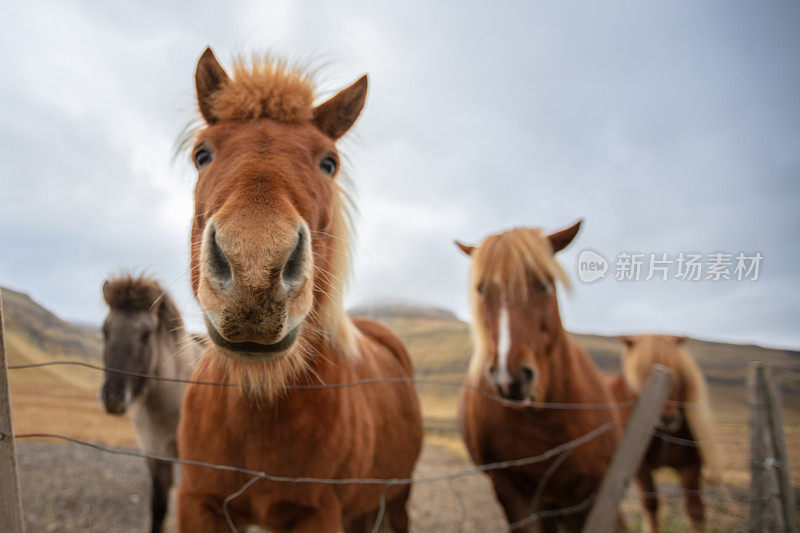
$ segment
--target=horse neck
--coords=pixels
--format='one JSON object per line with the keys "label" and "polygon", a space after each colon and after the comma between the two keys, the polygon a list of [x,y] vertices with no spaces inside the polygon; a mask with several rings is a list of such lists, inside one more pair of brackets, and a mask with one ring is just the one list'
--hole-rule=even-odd
{"label": "horse neck", "polygon": [[157,348],[153,354],[153,360],[151,364],[151,372],[155,375],[163,377],[184,377],[189,374],[185,370],[188,365],[187,361],[190,354],[185,353],[190,347],[191,339],[182,324],[169,326],[162,324],[158,331]]}
{"label": "horse neck", "polygon": [[546,402],[565,402],[573,398],[573,381],[576,364],[580,355],[576,346],[558,318],[552,330],[553,342],[547,357],[550,362],[550,371],[548,381]]}
{"label": "horse neck", "polygon": [[304,334],[302,343],[306,348],[309,353],[308,371],[304,373],[300,380],[318,383],[320,378],[327,382],[329,377],[336,374],[340,366],[340,361],[346,357],[326,336],[324,331],[316,318],[313,319],[309,317],[309,324],[316,333]]}

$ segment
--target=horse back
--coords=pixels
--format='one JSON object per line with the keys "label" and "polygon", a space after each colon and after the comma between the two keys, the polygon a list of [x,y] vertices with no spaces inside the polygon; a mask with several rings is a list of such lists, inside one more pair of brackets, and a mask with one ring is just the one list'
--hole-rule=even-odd
{"label": "horse back", "polygon": [[413,365],[409,355],[402,342],[392,330],[383,324],[371,319],[359,317],[353,319],[353,322],[362,334],[379,345],[387,349],[400,363],[409,376],[413,376]]}
{"label": "horse back", "polygon": [[632,413],[637,396],[630,388],[625,380],[622,373],[610,375],[604,375],[605,382],[615,402],[619,404],[617,410],[623,424],[626,423]]}

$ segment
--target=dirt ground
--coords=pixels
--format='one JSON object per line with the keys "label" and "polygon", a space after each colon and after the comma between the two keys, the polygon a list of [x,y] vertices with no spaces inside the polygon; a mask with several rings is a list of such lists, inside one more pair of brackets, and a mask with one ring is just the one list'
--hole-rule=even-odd
{"label": "dirt ground", "polygon": [[[120,456],[70,444],[43,442],[20,442],[18,447],[25,519],[30,532],[145,532],[149,522],[149,484],[143,460],[133,457]],[[434,532],[477,532],[505,530],[502,512],[495,500],[488,478],[482,474],[475,474],[452,481],[418,484],[413,489],[410,510],[413,531]],[[471,466],[463,456],[447,448],[433,444],[426,444],[415,477],[428,477],[463,470]],[[744,531],[745,523],[737,510],[743,503],[744,494],[733,494],[732,498],[738,501],[736,505],[717,508],[713,498],[709,506],[709,531]],[[664,495],[665,531],[686,531],[686,523],[680,510],[680,493],[674,485],[666,484],[659,487]],[[638,530],[639,514],[634,491],[630,490],[623,506],[629,524]]]}
{"label": "dirt ground", "polygon": [[[140,458],[113,455],[76,445],[45,442],[21,442],[18,446],[24,513],[28,531],[40,532],[141,532],[147,528],[149,521],[149,484],[144,463]],[[473,475],[453,482],[440,482],[416,485],[412,491],[411,518],[413,531],[479,531],[502,530],[504,524],[501,510],[495,501],[487,478],[482,475]],[[465,459],[439,446],[426,445],[416,476],[434,476],[471,467]]]}

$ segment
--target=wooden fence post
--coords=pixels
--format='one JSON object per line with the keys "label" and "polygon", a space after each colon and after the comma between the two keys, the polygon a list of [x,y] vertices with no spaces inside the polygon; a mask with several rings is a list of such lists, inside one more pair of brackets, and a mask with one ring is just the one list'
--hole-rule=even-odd
{"label": "wooden fence post", "polygon": [[11,415],[10,394],[8,381],[7,362],[3,330],[2,294],[0,291],[0,531],[12,533],[24,532],[21,495],[19,483],[17,463]]}
{"label": "wooden fence post", "polygon": [[768,512],[769,496],[773,489],[772,476],[766,466],[768,436],[764,413],[765,408],[764,399],[761,388],[761,376],[765,370],[761,362],[752,362],[748,376],[748,399],[750,410],[750,468],[751,472],[750,489],[750,515],[749,532],[756,533],[775,530],[775,524],[771,522],[772,513]]}
{"label": "wooden fence post", "polygon": [[751,483],[750,525],[749,531],[758,532],[787,531],[793,533],[798,531],[796,502],[790,476],[790,472],[782,423],[782,405],[776,386],[772,381],[764,364],[760,362],[753,362],[748,379],[750,411]]}
{"label": "wooden fence post", "polygon": [[763,382],[762,386],[767,408],[767,422],[772,442],[772,456],[776,461],[777,471],[784,522],[786,531],[793,533],[798,533],[798,518],[794,491],[791,481],[791,472],[787,454],[785,437],[783,429],[782,404],[777,387],[767,370],[762,375]]}
{"label": "wooden fence post", "polygon": [[654,428],[670,389],[671,373],[668,369],[660,365],[654,365],[642,388],[642,392],[634,410],[627,424],[623,438],[614,455],[608,470],[600,486],[598,497],[591,510],[583,529],[583,533],[602,533],[614,531],[617,520],[619,503],[631,478],[638,468],[651,440]]}

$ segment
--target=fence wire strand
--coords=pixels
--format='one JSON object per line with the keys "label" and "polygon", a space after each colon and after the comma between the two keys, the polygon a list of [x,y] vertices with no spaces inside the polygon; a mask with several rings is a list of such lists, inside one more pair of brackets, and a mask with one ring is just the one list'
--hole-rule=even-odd
{"label": "fence wire strand", "polygon": [[238,497],[248,490],[253,484],[261,479],[261,478],[254,476],[249,480],[239,489],[225,498],[222,506],[225,519],[232,532],[233,533],[238,533],[239,530],[236,526],[229,512],[228,507],[229,503],[234,499]]}
{"label": "fence wire strand", "polygon": [[[378,531],[386,515],[386,495],[389,488],[395,485],[447,482],[459,506],[458,530],[463,532],[467,517],[467,507],[453,483],[456,479],[471,475],[533,464],[553,459],[538,484],[532,503],[533,512],[524,518],[510,524],[497,531],[512,531],[550,517],[560,517],[583,512],[591,506],[597,494],[593,494],[577,504],[559,509],[536,511],[539,501],[549,480],[574,449],[610,430],[616,424],[608,422],[571,441],[564,443],[535,456],[480,465],[450,473],[418,478],[388,479],[370,478],[323,478],[278,476],[255,470],[233,466],[160,456],[140,451],[110,446],[55,433],[24,433],[13,435],[18,439],[59,439],[108,453],[239,473],[251,476],[242,486],[223,500],[222,509],[227,524],[233,532],[239,531],[230,514],[230,503],[242,495],[260,480],[284,483],[315,483],[333,485],[356,484],[383,485],[375,522],[371,529],[373,533]],[[512,406],[546,409],[617,409],[634,406],[637,400],[600,403],[554,403],[510,400],[462,382],[428,377],[406,378],[364,378],[353,382],[286,385],[286,390],[305,390],[338,389],[373,384],[406,383],[464,389],[478,394],[487,399]],[[48,362],[8,365],[10,371],[55,366],[77,366],[99,371],[161,381],[203,386],[238,387],[238,383],[208,381],[168,377],[111,368],[82,361],[59,360]],[[655,429],[652,436],[673,444],[694,447],[700,446],[704,441],[676,437]],[[692,408],[698,403],[668,400],[664,403]],[[763,494],[755,497],[772,499],[774,494]],[[731,442],[735,439],[714,438],[718,442]],[[708,497],[709,491],[684,491],[702,493]],[[8,435],[0,430],[0,441]]]}
{"label": "fence wire strand", "polygon": [[[314,483],[332,485],[357,484],[374,485],[383,485],[380,503],[372,531],[378,531],[385,515],[386,493],[389,488],[396,485],[432,483],[445,481],[449,483],[456,479],[481,473],[539,463],[555,458],[554,465],[558,468],[566,456],[576,448],[598,437],[611,429],[613,424],[605,423],[575,439],[554,447],[538,455],[518,459],[489,463],[441,475],[415,478],[327,478],[278,476],[255,470],[228,465],[223,465],[194,460],[172,458],[135,450],[111,446],[54,433],[26,433],[12,434],[15,439],[56,439],[91,448],[106,453],[160,461],[176,464],[201,467],[245,474],[252,477],[236,491],[227,496],[223,501],[222,510],[226,523],[234,533],[238,531],[229,510],[230,502],[242,495],[259,480],[294,483]],[[590,505],[594,495],[589,499],[577,505],[555,510],[535,511],[525,518],[508,526],[511,530],[536,521],[544,517],[565,515],[580,512]],[[540,482],[540,487],[550,477],[546,476]],[[555,470],[552,466],[547,469],[551,473]],[[7,435],[0,431],[0,439]],[[466,509],[460,500],[461,509]]]}
{"label": "fence wire strand", "polygon": [[296,477],[272,475],[265,472],[229,465],[223,465],[196,460],[173,458],[130,449],[109,446],[94,442],[78,439],[65,435],[53,433],[28,433],[12,434],[15,439],[44,439],[49,438],[62,440],[113,454],[137,457],[183,465],[202,467],[245,474],[274,482],[321,484],[334,485],[357,484],[388,485],[416,484],[431,483],[469,476],[477,473],[541,463],[590,441],[609,431],[614,425],[610,423],[604,423],[577,438],[549,449],[541,454],[523,458],[483,464],[449,473],[419,478],[338,478]]}
{"label": "fence wire strand", "polygon": [[[390,384],[395,383],[404,384],[431,385],[463,389],[476,393],[488,399],[507,405],[546,409],[601,409],[611,410],[635,406],[637,399],[614,402],[541,402],[526,400],[513,400],[489,393],[477,387],[458,381],[424,377],[376,377],[361,379],[349,382],[310,384],[287,384],[283,388],[287,390],[318,390],[347,388],[370,384]],[[161,381],[204,386],[233,387],[239,387],[239,383],[207,381],[170,377],[117,369],[80,361],[57,360],[45,362],[8,365],[8,370],[20,370],[53,366],[75,366],[87,368],[99,371]],[[687,407],[691,408],[700,404],[693,402],[689,402],[667,399],[664,404]]]}

